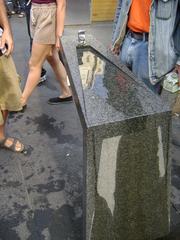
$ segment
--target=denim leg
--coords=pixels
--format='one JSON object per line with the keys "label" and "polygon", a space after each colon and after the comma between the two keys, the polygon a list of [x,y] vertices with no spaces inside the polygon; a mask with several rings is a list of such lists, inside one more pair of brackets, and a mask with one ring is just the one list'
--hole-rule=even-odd
{"label": "denim leg", "polygon": [[32,6],[28,6],[25,8],[26,20],[28,33],[30,40],[30,51],[31,53],[32,46],[32,42],[33,40],[31,36],[30,29],[30,7]]}
{"label": "denim leg", "polygon": [[130,70],[132,69],[132,65],[131,52],[131,48],[132,40],[127,36],[126,36],[122,45],[120,53],[120,62],[127,66]]}
{"label": "denim leg", "polygon": [[23,11],[25,10],[25,0],[18,0],[19,2],[20,10]]}
{"label": "denim leg", "polygon": [[149,80],[149,75],[148,58],[148,43],[149,42],[145,41],[134,40],[135,42],[133,50],[132,68],[133,73],[137,76],[137,78],[143,81],[149,88],[151,84]]}
{"label": "denim leg", "polygon": [[19,9],[19,7],[18,0],[11,0],[12,2],[13,7],[14,11],[18,11]]}
{"label": "denim leg", "polygon": [[160,89],[160,84],[152,85],[149,79],[149,75],[148,56],[148,41],[142,41],[136,40],[135,39],[136,43],[134,46],[133,58],[132,63],[132,69],[133,73],[137,76],[137,78],[143,81],[148,87],[150,89],[154,92],[157,93],[159,93]]}
{"label": "denim leg", "polygon": [[25,7],[25,0],[12,0],[12,2],[14,10],[18,12],[19,11],[24,11]]}
{"label": "denim leg", "polygon": [[137,40],[131,37],[128,33],[123,43],[120,55],[120,61],[124,64],[136,75],[137,79],[141,80],[142,81],[154,92],[159,92],[159,84],[153,85],[150,83],[149,78],[148,56],[148,42],[146,41]]}

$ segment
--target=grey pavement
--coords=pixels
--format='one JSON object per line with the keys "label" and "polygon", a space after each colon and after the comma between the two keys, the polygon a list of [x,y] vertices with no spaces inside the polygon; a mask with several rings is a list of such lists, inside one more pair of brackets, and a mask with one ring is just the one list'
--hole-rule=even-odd
{"label": "grey pavement", "polygon": [[[37,87],[29,101],[27,109],[24,113],[12,114],[10,115],[7,128],[8,135],[19,137],[29,147],[27,156],[10,152],[0,149],[0,240],[82,240],[82,218],[83,214],[82,203],[82,197],[83,181],[82,177],[83,161],[82,136],[82,130],[76,108],[74,103],[62,104],[57,106],[53,106],[46,104],[49,97],[59,96],[58,85],[51,69],[47,64],[45,64],[48,74],[48,79],[46,83]],[[172,123],[172,141],[171,148],[172,170],[171,217],[171,234],[163,239],[175,240],[180,239],[180,118],[174,117]],[[12,16],[11,21],[15,42],[14,59],[19,73],[22,77],[22,88],[24,85],[28,70],[29,46],[29,41],[26,28],[25,19],[19,19]],[[93,34],[98,40],[103,42],[107,46],[109,45],[112,31],[112,23],[100,23],[90,25],[67,27],[65,29],[65,34],[77,34],[77,30],[81,28],[85,29],[87,33]]]}

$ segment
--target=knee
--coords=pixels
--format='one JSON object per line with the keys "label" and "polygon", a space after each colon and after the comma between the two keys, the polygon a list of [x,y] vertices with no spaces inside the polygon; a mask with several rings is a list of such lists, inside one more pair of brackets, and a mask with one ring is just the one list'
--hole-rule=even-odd
{"label": "knee", "polygon": [[35,64],[30,58],[29,63],[29,70],[31,71],[39,67],[41,67],[37,64]]}
{"label": "knee", "polygon": [[47,60],[49,63],[49,64],[54,66],[54,64],[55,66],[57,62],[55,58],[53,57],[55,56],[49,56],[48,55]]}
{"label": "knee", "polygon": [[30,70],[32,69],[34,64],[33,63],[31,59],[30,59],[28,63],[29,67],[29,71]]}

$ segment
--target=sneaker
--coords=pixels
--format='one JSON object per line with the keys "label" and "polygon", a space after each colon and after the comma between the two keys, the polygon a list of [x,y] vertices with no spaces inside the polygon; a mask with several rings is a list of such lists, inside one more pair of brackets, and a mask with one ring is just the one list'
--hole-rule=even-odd
{"label": "sneaker", "polygon": [[40,80],[39,79],[39,84],[43,83],[47,80],[47,76],[46,71],[45,69],[42,69]]}
{"label": "sneaker", "polygon": [[51,98],[48,100],[48,104],[55,105],[59,104],[60,103],[65,103],[72,102],[73,99],[72,96],[70,96],[65,98],[55,97],[56,98]]}
{"label": "sneaker", "polygon": [[11,11],[10,12],[11,15],[15,15],[17,13],[13,10]]}
{"label": "sneaker", "polygon": [[25,13],[24,12],[20,12],[18,15],[19,18],[21,18],[25,17]]}

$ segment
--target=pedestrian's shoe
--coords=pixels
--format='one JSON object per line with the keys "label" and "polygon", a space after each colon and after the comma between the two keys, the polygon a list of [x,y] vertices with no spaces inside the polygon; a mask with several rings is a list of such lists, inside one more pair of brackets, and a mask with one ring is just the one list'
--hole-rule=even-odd
{"label": "pedestrian's shoe", "polygon": [[11,11],[10,12],[11,15],[15,15],[17,13],[13,10]]}
{"label": "pedestrian's shoe", "polygon": [[72,102],[73,99],[72,96],[68,96],[70,97],[62,98],[59,97],[51,98],[48,100],[48,104],[55,105],[62,103],[67,103]]}
{"label": "pedestrian's shoe", "polygon": [[24,144],[21,143],[17,138],[7,137],[1,140],[0,141],[0,148],[4,148],[8,150],[10,150],[14,152],[19,153],[27,154],[27,150],[25,148]]}
{"label": "pedestrian's shoe", "polygon": [[19,18],[21,18],[25,17],[25,13],[24,12],[20,12],[18,15]]}
{"label": "pedestrian's shoe", "polygon": [[40,81],[39,79],[39,84],[40,84],[44,83],[47,79],[47,77],[46,70],[44,69],[42,69],[41,74]]}

